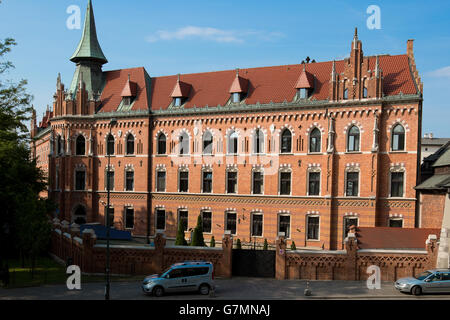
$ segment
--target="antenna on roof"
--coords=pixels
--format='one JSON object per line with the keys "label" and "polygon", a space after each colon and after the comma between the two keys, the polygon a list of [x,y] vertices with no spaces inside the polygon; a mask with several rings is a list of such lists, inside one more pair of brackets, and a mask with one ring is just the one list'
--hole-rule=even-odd
{"label": "antenna on roof", "polygon": [[177,82],[181,81],[180,80],[180,73],[178,73],[177,76]]}
{"label": "antenna on roof", "polygon": [[236,68],[236,77],[240,76],[239,75],[239,68]]}

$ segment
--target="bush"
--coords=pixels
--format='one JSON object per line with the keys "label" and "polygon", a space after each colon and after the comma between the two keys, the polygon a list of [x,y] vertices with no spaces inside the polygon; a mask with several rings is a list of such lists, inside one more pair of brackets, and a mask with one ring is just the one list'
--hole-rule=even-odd
{"label": "bush", "polygon": [[185,237],[184,226],[185,228],[184,222],[183,224],[181,220],[178,225],[177,235],[176,238],[175,245],[185,246],[188,245],[186,240]]}
{"label": "bush", "polygon": [[240,239],[238,238],[236,242],[236,249],[241,249],[242,248]]}
{"label": "bush", "polygon": [[263,251],[264,250],[268,250],[268,243],[267,239],[264,239]]}
{"label": "bush", "polygon": [[212,236],[210,242],[210,247],[215,247],[215,240],[214,236]]}
{"label": "bush", "polygon": [[291,250],[296,250],[296,246],[294,241],[292,241],[291,248]]}
{"label": "bush", "polygon": [[191,244],[191,246],[206,246],[204,240],[203,233],[202,220],[201,215],[198,216],[197,225],[193,232]]}

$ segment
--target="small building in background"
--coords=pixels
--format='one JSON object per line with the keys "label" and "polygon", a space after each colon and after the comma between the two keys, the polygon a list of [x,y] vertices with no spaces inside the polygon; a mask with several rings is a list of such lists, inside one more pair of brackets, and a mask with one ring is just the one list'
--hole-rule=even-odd
{"label": "small building in background", "polygon": [[449,253],[450,241],[450,140],[433,154],[425,158],[421,167],[421,183],[414,188],[419,191],[419,226],[422,228],[441,228],[440,243],[438,257],[438,267],[445,268],[450,267]]}
{"label": "small building in background", "polygon": [[441,148],[443,145],[450,141],[450,138],[440,138],[434,137],[433,133],[426,133],[421,140],[421,163],[423,163],[423,160],[427,157],[431,155]]}

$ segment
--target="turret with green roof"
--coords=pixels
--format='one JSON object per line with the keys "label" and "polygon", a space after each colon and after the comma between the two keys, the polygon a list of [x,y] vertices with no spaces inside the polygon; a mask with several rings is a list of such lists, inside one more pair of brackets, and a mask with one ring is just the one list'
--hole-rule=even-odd
{"label": "turret with green roof", "polygon": [[89,0],[86,12],[82,36],[78,46],[70,60],[77,65],[71,85],[69,90],[74,98],[81,80],[84,84],[89,96],[91,100],[94,96],[102,91],[104,85],[102,69],[102,65],[108,62],[100,46],[97,36],[94,14],[91,0]]}

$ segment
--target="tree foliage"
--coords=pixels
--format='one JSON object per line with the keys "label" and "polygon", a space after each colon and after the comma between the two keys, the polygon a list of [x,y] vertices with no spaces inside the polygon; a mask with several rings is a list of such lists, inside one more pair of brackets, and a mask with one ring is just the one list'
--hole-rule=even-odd
{"label": "tree foliage", "polygon": [[205,241],[204,243],[203,230],[202,220],[201,213],[198,217],[197,224],[193,232],[192,240],[191,242],[191,246],[206,246]]}
{"label": "tree foliage", "polygon": [[214,236],[212,236],[210,242],[210,247],[215,247],[215,243],[216,244]]}
{"label": "tree foliage", "polygon": [[13,39],[8,38],[3,41],[0,40],[0,182],[0,201],[2,208],[0,212],[0,268],[5,257],[13,255],[17,256],[20,252],[33,260],[48,245],[50,225],[47,214],[53,207],[48,200],[41,199],[38,194],[45,189],[46,185],[45,177],[42,171],[36,167],[36,161],[31,155],[29,134],[24,122],[30,119],[32,109],[30,105],[32,97],[26,90],[26,80],[22,80],[17,83],[5,78],[9,71],[14,68],[12,63],[3,59],[16,43]]}
{"label": "tree foliage", "polygon": [[175,245],[186,246],[187,244],[187,242],[185,238],[185,232],[184,230],[185,226],[182,220],[180,220],[178,224],[177,236],[176,237]]}

